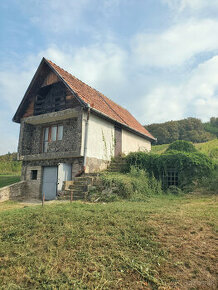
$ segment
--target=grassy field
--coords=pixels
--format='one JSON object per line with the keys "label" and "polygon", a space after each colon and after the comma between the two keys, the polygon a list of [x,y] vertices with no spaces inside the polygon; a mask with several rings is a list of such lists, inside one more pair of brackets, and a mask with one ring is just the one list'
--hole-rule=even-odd
{"label": "grassy field", "polygon": [[[218,139],[216,139],[203,143],[198,143],[194,144],[197,149],[201,152],[207,154],[208,156],[218,160]],[[162,144],[164,145],[160,145],[152,146],[152,152],[155,153],[161,154],[162,153],[168,148],[169,144]]]}
{"label": "grassy field", "polygon": [[20,181],[20,176],[14,175],[0,175],[0,188],[6,186]]}
{"label": "grassy field", "polygon": [[39,205],[29,206],[20,203],[6,202],[0,204],[0,289],[158,289],[217,289],[217,267],[216,263],[217,231],[217,196],[188,196],[161,196],[154,198],[149,198],[147,202],[118,202],[103,204],[92,204],[79,202],[46,204],[43,208]]}

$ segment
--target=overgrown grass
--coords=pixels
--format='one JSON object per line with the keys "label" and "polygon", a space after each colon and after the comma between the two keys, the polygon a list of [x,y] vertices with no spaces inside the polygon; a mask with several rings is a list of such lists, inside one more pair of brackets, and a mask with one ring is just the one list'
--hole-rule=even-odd
{"label": "overgrown grass", "polygon": [[46,204],[43,208],[39,206],[34,206],[17,209],[17,203],[5,202],[0,207],[0,289],[7,289],[156,289],[160,287],[164,288],[189,289],[216,289],[216,240],[215,233],[217,222],[217,203],[214,196],[180,196],[180,197],[160,195],[148,198],[146,202],[118,202],[103,204],[86,204],[78,202],[68,203]]}
{"label": "overgrown grass", "polygon": [[16,176],[12,175],[0,175],[0,188],[6,186],[20,181],[20,176],[14,175]]}
{"label": "overgrown grass", "polygon": [[213,139],[215,140],[207,141],[209,142],[195,144],[196,148],[201,152],[206,154],[218,163],[218,139]]}
{"label": "overgrown grass", "polygon": [[98,183],[100,184],[90,191],[90,196],[91,200],[106,201],[111,201],[118,200],[123,198],[126,199],[139,201],[144,200],[149,196],[161,194],[163,193],[161,186],[161,182],[157,180],[152,176],[151,178],[148,173],[143,170],[138,169],[132,166],[130,172],[126,174],[118,172],[110,172],[112,173],[107,172],[100,175]]}

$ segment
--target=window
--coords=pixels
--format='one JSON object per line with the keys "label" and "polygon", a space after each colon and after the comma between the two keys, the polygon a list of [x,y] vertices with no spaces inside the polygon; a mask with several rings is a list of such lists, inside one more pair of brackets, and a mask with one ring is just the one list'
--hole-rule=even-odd
{"label": "window", "polygon": [[31,180],[37,180],[37,170],[31,170]]}
{"label": "window", "polygon": [[63,125],[55,125],[48,127],[44,128],[43,136],[43,152],[47,152],[48,150],[48,143],[51,142],[58,141],[63,139]]}
{"label": "window", "polygon": [[178,186],[178,171],[176,169],[172,168],[170,169],[168,169],[167,172],[163,174],[163,182],[165,187],[168,187],[172,185]]}

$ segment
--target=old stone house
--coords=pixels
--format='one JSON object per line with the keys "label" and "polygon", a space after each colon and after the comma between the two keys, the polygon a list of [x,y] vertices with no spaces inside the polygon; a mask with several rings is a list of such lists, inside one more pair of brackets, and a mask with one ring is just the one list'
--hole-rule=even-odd
{"label": "old stone house", "polygon": [[70,180],[76,175],[84,173],[89,173],[105,169],[112,157],[116,156],[122,153],[126,154],[132,151],[145,150],[149,151],[151,148],[151,143],[155,138],[125,109],[118,105],[96,90],[87,85],[47,59],[43,58],[21,102],[13,119],[14,122],[20,123],[20,132],[18,150],[18,159],[22,161],[22,180],[26,180],[28,194],[33,197],[39,198],[42,192],[46,192],[47,199],[52,199],[56,198],[56,193],[61,190],[63,181]]}

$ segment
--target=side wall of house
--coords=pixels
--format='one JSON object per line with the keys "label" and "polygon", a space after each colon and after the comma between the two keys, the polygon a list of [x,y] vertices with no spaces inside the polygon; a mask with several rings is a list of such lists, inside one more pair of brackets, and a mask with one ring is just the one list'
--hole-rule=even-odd
{"label": "side wall of house", "polygon": [[[86,166],[86,172],[93,172],[105,169],[108,163],[114,155],[115,142],[114,137],[114,124],[111,123],[91,113],[90,115],[88,127],[87,153]],[[83,116],[82,133],[83,131],[82,138],[81,155],[84,155],[85,132],[86,128],[87,113],[84,113]]]}
{"label": "side wall of house", "polygon": [[151,142],[135,134],[123,129],[122,132],[122,153],[127,154],[131,152],[142,151],[150,151],[151,149]]}

